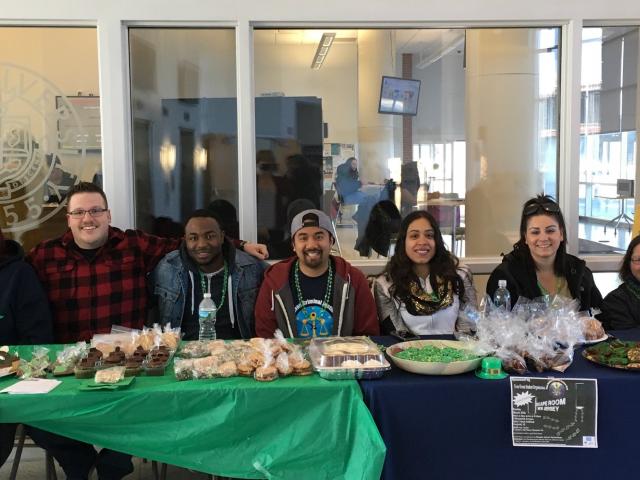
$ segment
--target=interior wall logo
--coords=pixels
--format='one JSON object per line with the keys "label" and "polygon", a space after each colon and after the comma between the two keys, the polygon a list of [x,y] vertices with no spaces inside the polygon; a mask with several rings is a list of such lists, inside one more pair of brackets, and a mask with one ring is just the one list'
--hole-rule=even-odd
{"label": "interior wall logo", "polygon": [[[60,195],[62,189],[68,189],[70,185],[60,185],[61,155],[72,154],[79,157],[78,165],[84,164],[85,150],[61,152],[59,148],[61,141],[58,125],[58,121],[72,118],[81,126],[79,115],[60,89],[41,75],[23,67],[0,62],[0,228],[6,232],[19,232],[33,229],[54,215],[64,207],[65,201],[47,202],[49,198],[63,199],[64,195]],[[74,179],[75,184],[78,180],[77,175],[67,175]]]}

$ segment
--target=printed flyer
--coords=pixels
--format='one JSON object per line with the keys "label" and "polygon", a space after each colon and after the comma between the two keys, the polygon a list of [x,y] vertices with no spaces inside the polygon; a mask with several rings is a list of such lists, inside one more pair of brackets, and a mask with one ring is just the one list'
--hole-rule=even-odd
{"label": "printed flyer", "polygon": [[558,447],[574,447],[597,448],[597,413],[598,399],[596,379],[569,379],[525,377],[511,377],[511,399],[512,437],[514,446]]}

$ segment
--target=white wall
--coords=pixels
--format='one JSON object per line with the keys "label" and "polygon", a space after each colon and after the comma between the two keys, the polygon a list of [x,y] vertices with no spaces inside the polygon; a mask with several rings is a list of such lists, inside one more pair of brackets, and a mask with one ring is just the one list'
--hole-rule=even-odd
{"label": "white wall", "polygon": [[421,80],[421,88],[418,109],[419,114],[414,118],[413,127],[413,133],[414,143],[446,142],[465,139],[465,121],[464,112],[465,90],[465,75],[463,67],[463,54],[454,51],[423,69],[413,68],[413,78]]}
{"label": "white wall", "polygon": [[317,45],[278,45],[257,43],[255,47],[255,96],[271,92],[282,92],[286,96],[315,96],[322,99],[323,121],[328,124],[329,136],[324,142],[329,143],[357,143],[358,108],[357,75],[357,47],[355,42],[334,43],[322,67],[316,70],[310,68]]}

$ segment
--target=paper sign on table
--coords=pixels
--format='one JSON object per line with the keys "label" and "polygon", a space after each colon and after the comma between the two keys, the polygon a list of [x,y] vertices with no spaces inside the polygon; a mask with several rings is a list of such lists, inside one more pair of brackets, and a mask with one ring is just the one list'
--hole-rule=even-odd
{"label": "paper sign on table", "polygon": [[54,389],[61,383],[59,380],[47,379],[29,379],[20,381],[0,391],[0,393],[19,394],[40,394],[47,393]]}
{"label": "paper sign on table", "polygon": [[597,448],[597,424],[598,402],[597,379],[544,378],[534,377],[511,377],[511,395],[512,437],[514,446],[575,447]]}

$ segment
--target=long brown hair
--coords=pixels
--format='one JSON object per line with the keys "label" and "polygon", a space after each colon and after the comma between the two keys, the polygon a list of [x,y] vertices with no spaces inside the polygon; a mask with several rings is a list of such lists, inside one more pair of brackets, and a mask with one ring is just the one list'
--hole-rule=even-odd
{"label": "long brown hair", "polygon": [[415,220],[422,218],[426,219],[433,229],[436,248],[434,256],[429,263],[430,283],[433,291],[437,291],[437,278],[445,279],[446,284],[451,283],[454,293],[461,297],[464,293],[464,283],[457,273],[456,269],[459,264],[458,258],[446,249],[438,223],[428,211],[420,210],[409,213],[402,221],[393,256],[389,260],[383,272],[392,283],[390,291],[393,297],[402,302],[409,296],[409,280],[419,281],[413,270],[413,263],[406,253],[406,238],[409,227]]}

